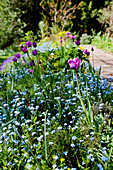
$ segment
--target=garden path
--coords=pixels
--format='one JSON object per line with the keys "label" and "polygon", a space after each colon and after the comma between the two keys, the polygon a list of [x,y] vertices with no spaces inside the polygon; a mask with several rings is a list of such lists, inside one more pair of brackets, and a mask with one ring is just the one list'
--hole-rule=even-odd
{"label": "garden path", "polygon": [[[91,45],[82,45],[86,50],[87,48],[89,52],[90,50],[90,55],[89,59],[93,66],[94,63],[94,68],[96,68],[102,66],[102,71],[101,75],[105,78],[109,79],[107,80],[113,82],[113,53],[105,52],[101,49],[99,49],[95,46]],[[92,46],[94,50],[92,53]]]}

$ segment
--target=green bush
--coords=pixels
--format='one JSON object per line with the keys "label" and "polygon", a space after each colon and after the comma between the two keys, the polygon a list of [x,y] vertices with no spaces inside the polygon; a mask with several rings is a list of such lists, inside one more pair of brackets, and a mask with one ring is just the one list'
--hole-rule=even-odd
{"label": "green bush", "polygon": [[106,33],[113,34],[113,23],[112,25],[113,21],[113,1],[111,2],[110,3],[107,7],[106,7],[102,9],[99,10],[98,15],[99,16],[98,20],[104,27]]}
{"label": "green bush", "polygon": [[22,37],[23,33],[23,28],[25,25],[25,24],[21,22],[20,18],[18,18],[19,9],[16,13],[12,8],[12,5],[11,5],[9,0],[1,0],[0,3],[0,48],[3,48],[10,45],[14,42],[18,41],[18,38],[21,37]]}

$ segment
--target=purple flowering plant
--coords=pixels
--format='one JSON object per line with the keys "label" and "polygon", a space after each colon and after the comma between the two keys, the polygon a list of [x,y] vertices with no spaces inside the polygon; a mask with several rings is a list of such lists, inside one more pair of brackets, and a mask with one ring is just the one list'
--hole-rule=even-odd
{"label": "purple flowering plant", "polygon": [[29,42],[26,42],[27,47],[31,47],[32,45],[31,41],[27,41]]}
{"label": "purple flowering plant", "polygon": [[35,57],[37,54],[37,50],[33,50],[32,53]]}

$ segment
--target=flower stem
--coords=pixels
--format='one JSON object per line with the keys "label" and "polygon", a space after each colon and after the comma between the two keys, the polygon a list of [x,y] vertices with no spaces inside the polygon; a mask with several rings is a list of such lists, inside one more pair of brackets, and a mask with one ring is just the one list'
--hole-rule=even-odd
{"label": "flower stem", "polygon": [[46,136],[46,122],[47,110],[45,114],[44,129],[44,134],[45,146],[45,158],[47,162],[47,149]]}
{"label": "flower stem", "polygon": [[79,86],[79,80],[78,82],[77,72],[76,74],[77,86],[78,88],[80,99],[83,109],[86,115],[87,121],[91,124],[88,114],[88,112],[84,104],[81,94]]}

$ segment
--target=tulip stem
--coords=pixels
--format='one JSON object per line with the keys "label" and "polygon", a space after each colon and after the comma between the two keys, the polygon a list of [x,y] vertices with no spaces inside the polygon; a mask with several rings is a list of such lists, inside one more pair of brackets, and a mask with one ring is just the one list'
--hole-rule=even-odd
{"label": "tulip stem", "polygon": [[88,117],[88,112],[84,104],[81,94],[79,86],[79,80],[78,82],[77,71],[76,73],[76,77],[78,90],[80,98],[81,103],[84,111],[86,115],[86,117],[88,121],[89,122],[90,122],[89,115]]}

